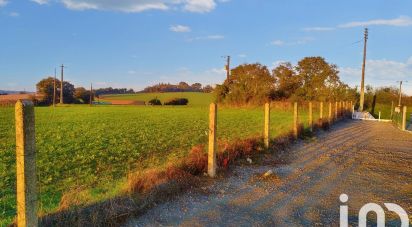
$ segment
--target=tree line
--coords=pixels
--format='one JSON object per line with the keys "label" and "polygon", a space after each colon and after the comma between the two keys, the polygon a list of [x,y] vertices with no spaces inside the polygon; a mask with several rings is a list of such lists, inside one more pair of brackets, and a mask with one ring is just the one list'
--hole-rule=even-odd
{"label": "tree line", "polygon": [[[180,82],[179,84],[175,85],[168,83],[159,83],[159,84],[147,87],[140,92],[146,93],[151,92],[204,92],[209,93],[213,91],[213,89],[210,85],[204,86],[199,83],[195,83],[191,85],[185,82]],[[69,82],[65,81],[63,83],[63,95],[64,103],[69,104],[90,104],[90,97],[91,93],[90,90],[83,87],[76,87]],[[53,103],[54,81],[55,79],[53,77],[49,77],[42,80],[36,84],[37,93],[42,95],[41,101],[37,102],[41,105],[50,105]],[[133,89],[121,88],[115,88],[109,87],[107,88],[99,88],[93,90],[93,95],[92,100],[94,100],[94,97],[98,97],[102,95],[115,94],[132,94],[137,93]],[[59,103],[60,99],[60,95],[61,83],[59,79],[56,79],[56,103]]]}
{"label": "tree line", "polygon": [[213,87],[209,85],[204,86],[203,87],[201,83],[194,83],[191,85],[185,82],[180,82],[179,84],[161,83],[151,86],[145,88],[140,92],[145,93],[166,92],[202,92],[209,93],[213,91]]}
{"label": "tree line", "polygon": [[311,101],[356,100],[358,95],[356,89],[350,87],[340,80],[338,68],[335,64],[331,64],[321,57],[305,57],[294,66],[289,62],[282,63],[271,71],[266,66],[259,63],[249,64],[242,64],[231,70],[231,74],[229,78],[225,80],[223,84],[219,85],[215,88],[215,93],[217,102],[233,105],[247,105],[262,104],[267,101],[276,100]]}
{"label": "tree line", "polygon": [[[57,79],[56,80],[52,77],[49,77],[42,80],[36,84],[37,93],[42,95],[42,97],[37,104],[42,105],[51,105],[53,102],[54,88],[54,84],[56,81],[56,95],[55,99],[56,103],[60,102],[61,81]],[[77,103],[78,104],[86,103],[90,103],[90,98],[91,92],[83,87],[79,87],[75,88],[75,86],[67,81],[63,81],[63,95],[64,103],[69,104]]]}

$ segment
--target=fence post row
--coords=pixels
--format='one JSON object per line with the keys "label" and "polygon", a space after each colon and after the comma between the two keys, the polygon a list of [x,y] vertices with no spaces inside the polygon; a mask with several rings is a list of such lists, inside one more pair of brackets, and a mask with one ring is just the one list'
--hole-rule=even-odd
{"label": "fence post row", "polygon": [[402,122],[402,130],[405,131],[406,129],[406,118],[407,110],[407,106],[403,106]]}
{"label": "fence post row", "polygon": [[210,105],[209,120],[209,137],[208,158],[208,174],[211,178],[216,176],[216,170],[217,166],[216,155],[217,146],[216,139],[217,117],[217,106],[215,103],[211,103]]}
{"label": "fence post row", "polygon": [[23,101],[19,100],[15,105],[15,117],[16,139],[16,161],[17,201],[17,226],[27,226],[34,227],[38,226],[37,211],[38,207],[36,177],[36,160],[35,137],[35,125],[34,106],[33,102],[26,100]]}
{"label": "fence post row", "polygon": [[270,103],[266,103],[265,106],[265,114],[264,133],[264,144],[266,149],[268,149],[270,145],[269,142],[270,144]]}
{"label": "fence post row", "polygon": [[294,113],[293,118],[294,116],[293,125],[293,135],[296,140],[298,137],[299,132],[298,125],[298,103],[296,102],[294,102]]}

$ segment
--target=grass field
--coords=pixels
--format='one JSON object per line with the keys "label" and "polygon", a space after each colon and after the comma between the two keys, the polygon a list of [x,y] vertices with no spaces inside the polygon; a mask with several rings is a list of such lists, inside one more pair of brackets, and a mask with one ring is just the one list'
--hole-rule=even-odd
{"label": "grass field", "polygon": [[[167,162],[185,156],[193,146],[207,143],[208,117],[208,105],[212,98],[210,94],[196,93],[161,93],[157,94],[147,94],[106,96],[106,99],[148,100],[156,96],[162,100],[177,97],[187,97],[191,105],[182,107],[162,106],[96,106],[91,108],[85,105],[77,105],[54,108],[50,107],[35,107],[37,159],[41,212],[46,213],[57,209],[62,196],[67,192],[81,190],[83,195],[81,203],[88,203],[110,198],[121,192],[124,188],[126,174],[133,170],[161,166]],[[15,143],[14,108],[0,108],[0,226],[10,222],[15,215]],[[262,135],[263,127],[263,107],[256,108],[218,108],[218,141],[233,141]],[[292,124],[292,107],[272,108],[271,121],[271,136],[275,137],[291,130]],[[382,118],[387,118],[391,108],[384,105],[376,105],[375,112],[382,111]],[[307,112],[304,107],[300,112],[300,122],[307,122]],[[314,107],[315,119],[319,116],[316,104]],[[323,116],[327,116],[326,104]]]}
{"label": "grass field", "polygon": [[[207,144],[209,94],[203,94],[202,98],[191,103],[197,105],[180,107],[164,106],[155,107],[147,106],[103,106],[89,107],[85,105],[77,105],[53,108],[49,107],[35,107],[37,160],[40,197],[40,209],[43,214],[57,209],[61,198],[64,192],[78,190],[87,191],[82,202],[93,202],[112,197],[122,191],[126,174],[131,170],[162,165],[166,162],[186,155],[194,145]],[[15,146],[14,108],[0,108],[0,225],[10,222],[15,214]],[[257,108],[223,108],[218,111],[218,140],[223,141],[230,141],[263,135],[263,107]],[[271,117],[271,135],[275,137],[292,129],[292,109],[273,109]],[[302,123],[308,121],[306,111],[301,111],[300,116]],[[135,98],[130,95],[124,98]],[[185,93],[184,95],[196,95]]]}
{"label": "grass field", "polygon": [[[377,103],[375,106],[375,107],[373,112],[371,107],[367,109],[367,110],[375,116],[375,118],[378,118],[379,114],[380,111],[381,113],[381,119],[391,119],[391,104],[385,104]],[[411,122],[412,120],[410,117],[412,113],[412,107],[408,107],[406,117],[407,122]],[[398,119],[396,120],[400,121],[400,119]]]}
{"label": "grass field", "polygon": [[213,99],[213,95],[209,93],[191,92],[171,92],[169,93],[142,93],[126,95],[110,95],[102,96],[101,99],[109,101],[112,100],[134,100],[143,101],[147,102],[152,99],[157,98],[163,103],[171,99],[176,98],[187,98],[189,101],[188,106],[207,106]]}

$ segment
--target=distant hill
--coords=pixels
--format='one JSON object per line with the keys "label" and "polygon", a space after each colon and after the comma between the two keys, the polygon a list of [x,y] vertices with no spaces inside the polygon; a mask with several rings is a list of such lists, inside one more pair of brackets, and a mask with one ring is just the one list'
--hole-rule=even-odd
{"label": "distant hill", "polygon": [[33,94],[34,92],[17,91],[4,90],[0,90],[0,94],[18,94],[22,93],[29,94]]}

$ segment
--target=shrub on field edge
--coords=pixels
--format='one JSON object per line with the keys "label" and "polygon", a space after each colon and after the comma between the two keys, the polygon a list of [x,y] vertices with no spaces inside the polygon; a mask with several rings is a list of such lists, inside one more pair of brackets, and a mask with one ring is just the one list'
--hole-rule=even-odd
{"label": "shrub on field edge", "polygon": [[184,98],[176,98],[169,100],[164,103],[164,105],[187,105],[189,101],[188,99]]}
{"label": "shrub on field edge", "polygon": [[149,102],[148,101],[149,105],[162,105],[161,101],[159,99],[155,98],[153,100],[152,98]]}

